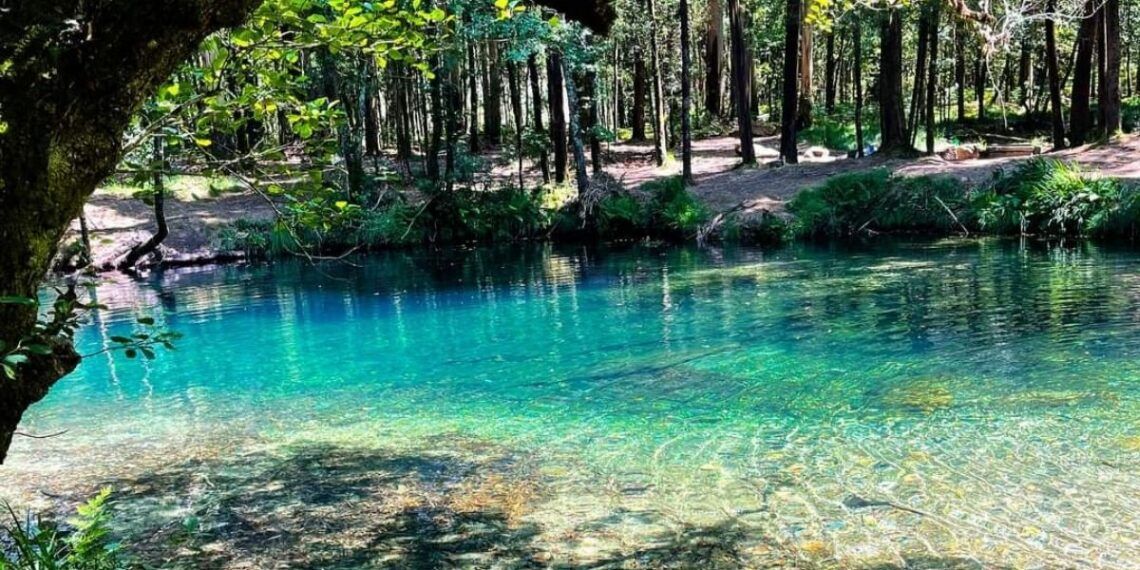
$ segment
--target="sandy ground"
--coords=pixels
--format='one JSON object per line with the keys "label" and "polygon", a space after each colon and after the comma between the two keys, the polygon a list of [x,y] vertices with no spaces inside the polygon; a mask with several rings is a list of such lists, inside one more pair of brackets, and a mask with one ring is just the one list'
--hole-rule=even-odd
{"label": "sandy ground", "polygon": [[[801,189],[812,187],[837,174],[882,167],[904,175],[947,174],[971,183],[980,183],[990,178],[994,171],[1027,158],[980,159],[951,162],[938,157],[907,159],[876,157],[855,160],[836,153],[820,158],[802,158],[799,165],[768,167],[777,157],[778,137],[756,138],[759,168],[738,169],[737,138],[719,137],[694,142],[694,172],[697,184],[691,189],[715,211],[724,211],[743,204],[745,210],[779,211]],[[220,229],[241,219],[271,219],[275,213],[268,203],[251,192],[188,200],[168,200],[167,213],[171,233],[164,246],[165,258],[187,261],[210,258],[218,253],[217,234]],[[121,256],[132,244],[146,240],[154,229],[152,208],[136,199],[97,191],[84,209],[91,229],[96,262]],[[1107,145],[1079,147],[1047,155],[1080,164],[1091,170],[1122,179],[1140,179],[1140,136],[1130,135]],[[608,145],[606,171],[631,189],[646,182],[680,174],[679,160],[658,169],[652,162],[652,143]],[[495,166],[479,180],[488,187],[517,180],[517,163],[489,156]],[[541,177],[536,165],[525,163],[524,178],[528,184],[538,184]],[[74,239],[79,229],[76,221],[69,239]]]}

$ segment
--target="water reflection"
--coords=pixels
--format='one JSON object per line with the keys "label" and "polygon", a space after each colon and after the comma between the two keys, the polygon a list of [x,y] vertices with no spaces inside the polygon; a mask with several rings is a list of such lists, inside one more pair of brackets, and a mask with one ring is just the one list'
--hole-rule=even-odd
{"label": "water reflection", "polygon": [[298,263],[174,271],[140,282],[109,284],[96,292],[112,310],[79,334],[83,352],[97,352],[144,313],[185,334],[178,353],[141,365],[101,356],[89,360],[28,418],[31,430],[70,429],[68,437],[16,450],[12,463],[21,483],[5,481],[0,488],[23,493],[59,476],[123,479],[190,454],[247,453],[291,454],[292,449],[331,444],[419,453],[445,441],[484,442],[513,457],[544,490],[524,515],[558,556],[575,557],[556,536],[587,534],[608,549],[640,551],[669,522],[677,533],[728,526],[765,536],[762,547],[778,560],[834,560],[854,566],[926,556],[1016,567],[1084,564],[1123,569],[1140,556],[1140,427],[1137,253],[1087,244],[1068,247],[1009,240],[950,241],[755,250],[705,250],[644,246],[605,248],[524,247],[387,254],[319,267]]}

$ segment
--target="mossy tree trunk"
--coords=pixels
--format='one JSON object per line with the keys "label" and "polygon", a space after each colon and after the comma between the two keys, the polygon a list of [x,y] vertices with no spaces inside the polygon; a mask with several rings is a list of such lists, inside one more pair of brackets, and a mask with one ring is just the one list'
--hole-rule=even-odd
{"label": "mossy tree trunk", "polygon": [[[256,4],[255,0],[153,0],[149,2],[73,2],[22,2],[8,8],[0,35],[0,60],[12,62],[9,71],[0,78],[0,113],[9,127],[0,138],[0,276],[0,296],[35,298],[62,236],[96,186],[112,173],[120,158],[122,135],[135,111],[211,31],[240,23]],[[52,355],[35,356],[18,368],[16,380],[0,380],[0,463],[5,458],[23,411],[46,395],[51,386],[78,365],[79,357],[66,339],[54,339]],[[32,332],[37,318],[36,308],[17,304],[0,304],[0,340],[10,347]]]}

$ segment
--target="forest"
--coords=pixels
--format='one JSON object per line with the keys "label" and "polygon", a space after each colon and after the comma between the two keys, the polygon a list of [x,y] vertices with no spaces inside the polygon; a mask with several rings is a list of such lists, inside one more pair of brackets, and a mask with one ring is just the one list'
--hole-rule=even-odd
{"label": "forest", "polygon": [[[1099,244],[1128,248],[1139,229],[1140,89],[1140,4],[1118,0],[156,0],[0,0],[0,464],[24,462],[43,439],[26,426],[87,364],[112,354],[150,366],[187,341],[175,296],[140,294],[157,310],[103,320],[124,308],[90,293],[120,277],[141,288],[167,271],[215,271],[228,284],[223,267],[277,267],[305,299],[314,276],[292,264],[335,274],[347,267],[381,275],[384,296],[503,282],[556,290],[558,266],[584,287],[591,267],[625,287],[642,279],[638,264],[607,248],[632,248],[648,260],[665,307],[672,310],[670,291],[710,304],[706,288],[725,287],[724,298],[750,303],[737,289],[744,275],[729,267],[723,281],[700,281],[703,255],[754,263],[735,248],[804,253],[814,286],[829,279],[826,263],[846,264],[810,247],[886,247],[884,288],[897,287],[894,262],[929,267],[874,240],[980,238],[967,257],[984,269],[984,287],[947,276],[945,295],[971,294],[979,305],[956,310],[1020,315],[989,264],[1007,263],[1004,242],[1084,248],[1101,264]],[[84,487],[78,519],[40,532],[10,508],[14,525],[0,524],[0,568],[117,568],[107,492]],[[815,287],[764,316],[797,331],[804,316],[788,307],[823,300],[824,318],[846,332],[894,318],[858,304],[892,303],[868,283],[843,281],[853,292],[851,316]],[[879,387],[854,395],[925,418],[954,409],[961,395],[933,371],[903,388]],[[712,353],[660,355],[673,367],[624,362],[615,377],[728,374]],[[1065,319],[1110,321],[1078,278],[1071,280],[1082,296],[1051,288],[1048,302],[1077,304],[1086,316],[1059,309],[1044,317],[1063,337]],[[881,508],[942,521],[898,497],[869,502],[865,489],[826,503],[851,513]],[[502,482],[497,471],[463,499],[493,497],[514,529],[512,497],[531,494]],[[1112,405],[1099,384],[1070,397],[1032,395],[1035,406]],[[840,548],[796,536],[792,559],[845,561]],[[898,318],[926,322],[934,282],[899,294],[918,309]],[[934,335],[920,327],[880,332],[913,340],[904,350],[920,355]],[[617,561],[672,568],[673,549]],[[1008,285],[1038,294],[1035,283],[1068,280],[1042,270]],[[202,513],[195,511],[176,524],[195,528],[163,545],[194,541]],[[276,466],[315,487],[308,464]],[[1019,564],[1067,564],[1065,555],[1035,559],[1029,548]],[[440,255],[453,265],[425,268],[419,255]],[[213,282],[206,289],[228,304],[232,292]],[[1099,284],[1118,305],[1129,293]],[[1111,433],[1132,452],[1137,435]],[[574,395],[589,398],[612,387],[604,383]],[[1082,548],[1096,541],[1079,533],[1065,535]],[[530,252],[503,261],[496,247]],[[644,292],[621,289],[619,307]],[[953,334],[969,326],[942,315]],[[686,472],[722,469],[713,459]],[[558,390],[589,382],[572,375]],[[466,439],[455,454],[478,454]],[[402,567],[439,567],[409,558]],[[671,282],[670,267],[692,271]],[[334,452],[313,462],[349,460]],[[558,367],[582,357],[558,354]],[[207,353],[186,368],[209,366]],[[104,331],[97,347],[85,334]],[[713,325],[693,315],[698,331]]]}

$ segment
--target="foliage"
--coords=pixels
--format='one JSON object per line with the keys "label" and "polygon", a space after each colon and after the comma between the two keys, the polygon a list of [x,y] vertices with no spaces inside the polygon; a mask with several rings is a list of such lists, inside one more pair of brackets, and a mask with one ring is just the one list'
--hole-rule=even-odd
{"label": "foliage", "polygon": [[5,505],[10,519],[8,523],[0,525],[0,570],[115,570],[126,567],[119,561],[117,545],[111,542],[109,501],[112,490],[106,488],[78,509],[75,517],[68,520],[69,528],[38,517],[19,517],[10,505]]}
{"label": "foliage", "polygon": [[699,228],[708,218],[707,209],[696,196],[687,190],[681,177],[677,176],[644,184],[643,190],[649,193],[651,197],[649,202],[650,222],[652,228],[673,237],[687,239],[695,236]]}
{"label": "foliage", "polygon": [[985,230],[1000,233],[1030,233],[1050,235],[1082,235],[1086,236],[1129,235],[1133,232],[1140,210],[1135,190],[1123,187],[1118,181],[1089,175],[1076,166],[1049,158],[1037,158],[1020,165],[1010,171],[996,173],[994,182],[974,197],[972,207],[976,209],[979,225]]}
{"label": "foliage", "polygon": [[788,205],[788,210],[796,217],[789,230],[797,237],[841,237],[868,232],[901,231],[939,232],[954,231],[960,220],[958,213],[963,211],[967,202],[967,193],[960,183],[948,177],[904,177],[894,176],[885,168],[840,175],[831,178],[818,187],[802,191]]}

